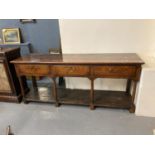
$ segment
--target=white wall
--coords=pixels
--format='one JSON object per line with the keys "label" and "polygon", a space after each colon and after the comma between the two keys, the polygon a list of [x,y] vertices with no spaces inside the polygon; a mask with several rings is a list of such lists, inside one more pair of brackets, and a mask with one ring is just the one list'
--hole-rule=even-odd
{"label": "white wall", "polygon": [[155,20],[59,20],[60,29],[62,45],[62,49],[64,53],[104,53],[109,52],[113,53],[114,52],[145,52],[154,51],[155,49],[155,29]]}
{"label": "white wall", "polygon": [[[98,20],[94,20],[59,20],[60,31],[62,47],[62,52],[65,53],[113,53],[118,52],[128,53],[132,52],[139,53],[155,52],[155,20]],[[97,79],[95,85],[97,89],[124,90],[126,81],[122,80],[114,79],[115,80],[107,79],[101,80]],[[73,80],[70,78],[66,78],[67,87],[72,88],[89,88],[90,84],[87,79],[79,79]]]}

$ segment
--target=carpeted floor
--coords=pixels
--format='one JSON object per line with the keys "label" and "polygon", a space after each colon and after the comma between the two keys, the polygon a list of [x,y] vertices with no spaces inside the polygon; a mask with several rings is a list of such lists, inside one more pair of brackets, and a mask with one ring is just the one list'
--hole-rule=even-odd
{"label": "carpeted floor", "polygon": [[41,103],[30,103],[27,105],[23,104],[7,103],[0,102],[0,134],[5,134],[6,129],[7,125],[11,125],[13,132],[17,135],[26,134],[30,135],[35,134],[76,134],[117,134],[153,134],[153,129],[155,129],[155,118],[142,117],[138,117],[133,114],[131,114],[126,110],[113,109],[99,108],[93,111],[89,110],[89,108],[84,106],[77,106],[63,105],[58,108],[51,104]]}

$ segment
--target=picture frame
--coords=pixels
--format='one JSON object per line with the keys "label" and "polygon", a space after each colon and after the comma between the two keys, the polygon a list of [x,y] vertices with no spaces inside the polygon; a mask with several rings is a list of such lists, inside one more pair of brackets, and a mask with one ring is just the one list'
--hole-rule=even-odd
{"label": "picture frame", "polygon": [[36,23],[36,19],[20,19],[20,21],[22,24],[31,23]]}
{"label": "picture frame", "polygon": [[2,28],[2,32],[3,42],[5,44],[20,44],[21,42],[20,32],[19,28],[4,28],[3,30]]}

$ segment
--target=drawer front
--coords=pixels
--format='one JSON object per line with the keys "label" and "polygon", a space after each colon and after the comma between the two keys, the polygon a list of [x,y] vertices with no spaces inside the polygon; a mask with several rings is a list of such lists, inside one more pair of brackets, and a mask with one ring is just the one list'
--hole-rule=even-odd
{"label": "drawer front", "polygon": [[136,67],[134,66],[122,66],[108,65],[110,66],[106,65],[104,66],[97,66],[93,67],[93,71],[92,72],[94,76],[102,77],[111,78],[124,78],[135,77],[136,75]]}
{"label": "drawer front", "polygon": [[89,72],[89,68],[88,66],[80,65],[54,65],[56,66],[51,66],[51,74],[55,76],[88,76]]}
{"label": "drawer front", "polygon": [[18,74],[23,75],[25,75],[32,76],[30,75],[35,76],[45,76],[49,74],[49,67],[45,65],[32,65],[26,64],[22,64],[15,67],[17,67]]}

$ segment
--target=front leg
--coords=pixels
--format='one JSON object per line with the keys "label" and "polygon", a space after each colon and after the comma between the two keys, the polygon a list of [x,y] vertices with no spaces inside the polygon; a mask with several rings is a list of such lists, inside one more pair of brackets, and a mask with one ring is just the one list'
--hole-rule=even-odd
{"label": "front leg", "polygon": [[60,104],[58,100],[57,88],[56,83],[56,78],[52,78],[53,82],[52,89],[53,87],[52,91],[53,89],[53,94],[55,101],[55,106],[58,107],[60,106]]}
{"label": "front leg", "polygon": [[90,96],[90,109],[93,110],[95,109],[94,100],[94,78],[90,78],[91,85]]}
{"label": "front leg", "polygon": [[25,92],[23,84],[23,80],[21,76],[18,76],[19,81],[21,90],[22,98],[23,98],[23,102],[26,103],[26,99]]}
{"label": "front leg", "polygon": [[135,105],[133,103],[129,109],[129,112],[132,113],[136,112],[135,111]]}
{"label": "front leg", "polygon": [[135,104],[134,103],[136,91],[137,85],[137,81],[133,81],[133,87],[132,98],[132,102],[130,107],[129,110],[130,113],[134,113],[135,111]]}

